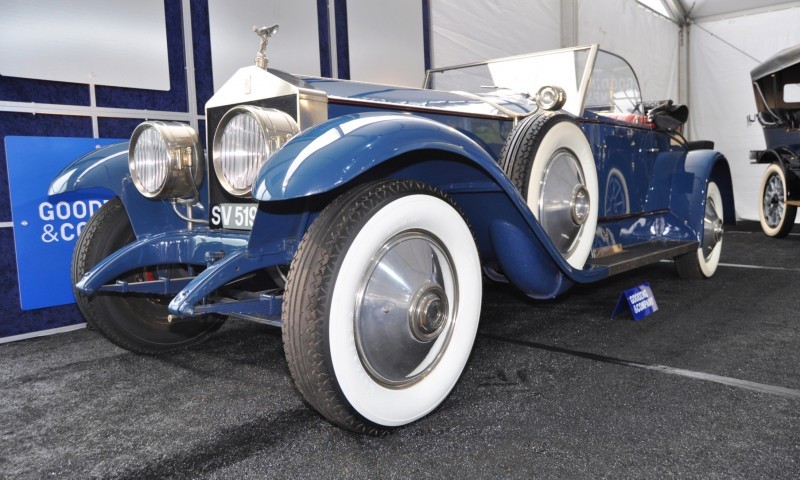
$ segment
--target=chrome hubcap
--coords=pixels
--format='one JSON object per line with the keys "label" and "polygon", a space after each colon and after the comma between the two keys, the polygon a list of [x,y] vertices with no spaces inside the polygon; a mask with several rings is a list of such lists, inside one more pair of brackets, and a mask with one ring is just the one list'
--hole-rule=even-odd
{"label": "chrome hubcap", "polygon": [[784,214],[784,194],[782,182],[778,174],[772,174],[767,181],[764,192],[763,207],[763,212],[766,223],[772,228],[778,227]]}
{"label": "chrome hubcap", "polygon": [[715,203],[713,198],[708,198],[706,205],[704,219],[704,232],[702,249],[704,256],[708,261],[714,249],[722,240],[724,233],[723,219],[719,217]]}
{"label": "chrome hubcap", "polygon": [[586,188],[582,185],[576,185],[574,190],[572,199],[570,203],[571,209],[571,215],[573,222],[577,225],[582,225],[588,219],[590,205],[589,202],[589,194]]}
{"label": "chrome hubcap", "polygon": [[361,363],[374,380],[386,387],[401,388],[419,381],[435,367],[448,345],[455,320],[453,315],[458,297],[456,276],[452,260],[439,240],[427,232],[413,231],[399,234],[384,244],[372,258],[364,274],[362,283],[357,294],[354,323],[357,349]]}
{"label": "chrome hubcap", "polygon": [[562,255],[567,256],[572,253],[577,245],[577,241],[590,212],[591,200],[587,188],[584,174],[577,157],[572,151],[565,149],[559,149],[550,158],[542,179],[539,203],[539,219],[544,229]]}
{"label": "chrome hubcap", "polygon": [[408,313],[409,327],[412,334],[415,338],[421,342],[429,342],[435,339],[439,335],[446,324],[448,316],[448,304],[445,292],[438,284],[429,284],[422,287],[415,296],[415,299],[410,302],[410,307]]}

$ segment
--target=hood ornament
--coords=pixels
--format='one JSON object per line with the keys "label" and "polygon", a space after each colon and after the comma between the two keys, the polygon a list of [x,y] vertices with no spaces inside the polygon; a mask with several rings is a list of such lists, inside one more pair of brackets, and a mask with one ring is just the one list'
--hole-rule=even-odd
{"label": "hood ornament", "polygon": [[269,38],[276,34],[278,32],[279,26],[278,24],[268,27],[260,27],[252,26],[253,31],[260,37],[260,44],[259,51],[255,58],[255,62],[256,66],[265,70],[267,69],[268,61],[266,54],[266,49]]}

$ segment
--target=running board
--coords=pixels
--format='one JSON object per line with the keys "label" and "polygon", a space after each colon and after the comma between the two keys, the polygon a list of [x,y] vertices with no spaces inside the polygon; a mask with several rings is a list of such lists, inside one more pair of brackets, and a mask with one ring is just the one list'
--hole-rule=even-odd
{"label": "running board", "polygon": [[606,267],[610,276],[664,260],[670,260],[680,255],[696,251],[699,247],[699,242],[693,241],[688,242],[667,240],[655,240],[648,242],[627,246],[617,253],[597,258],[590,258],[587,263],[587,267]]}

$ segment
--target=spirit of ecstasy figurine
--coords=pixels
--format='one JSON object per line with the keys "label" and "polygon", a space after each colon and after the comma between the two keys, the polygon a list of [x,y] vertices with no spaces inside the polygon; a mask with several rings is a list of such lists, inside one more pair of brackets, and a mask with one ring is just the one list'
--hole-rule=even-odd
{"label": "spirit of ecstasy figurine", "polygon": [[277,33],[279,28],[278,24],[268,27],[260,27],[252,26],[253,30],[260,38],[260,47],[255,59],[256,66],[263,69],[267,70],[268,61],[266,54],[266,48],[268,43],[268,39]]}

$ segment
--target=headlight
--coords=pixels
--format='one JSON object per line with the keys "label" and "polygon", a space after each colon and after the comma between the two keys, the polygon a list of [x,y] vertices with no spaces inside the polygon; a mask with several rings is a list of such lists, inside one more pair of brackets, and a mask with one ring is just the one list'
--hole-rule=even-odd
{"label": "headlight", "polygon": [[148,121],[137,126],[132,135],[128,155],[130,173],[135,186],[147,198],[185,198],[193,196],[202,180],[204,167],[202,148],[196,131],[188,125],[176,122]]}
{"label": "headlight", "polygon": [[249,194],[259,170],[271,155],[283,146],[288,140],[299,132],[299,127],[292,117],[280,110],[246,106],[237,106],[226,112],[220,121],[213,140],[213,163],[216,174],[221,184],[226,191],[235,196],[245,196]]}
{"label": "headlight", "polygon": [[562,108],[566,102],[566,93],[562,88],[555,86],[545,86],[540,88],[536,95],[536,102],[539,107],[546,110],[556,110]]}

